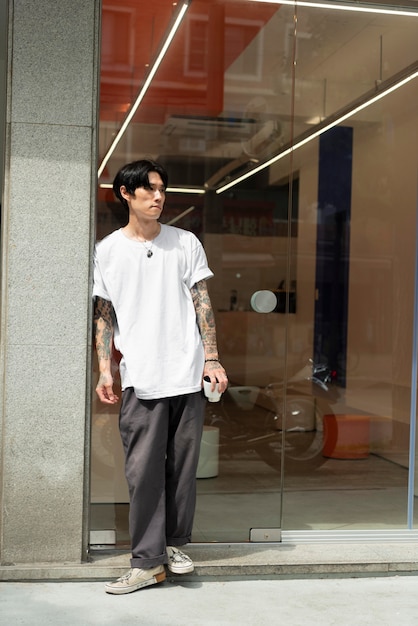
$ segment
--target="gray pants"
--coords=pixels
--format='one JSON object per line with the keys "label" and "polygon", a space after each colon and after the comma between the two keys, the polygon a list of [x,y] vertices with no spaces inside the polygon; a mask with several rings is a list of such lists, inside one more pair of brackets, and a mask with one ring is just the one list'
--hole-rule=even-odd
{"label": "gray pants", "polygon": [[125,453],[125,470],[130,496],[129,528],[132,546],[131,567],[150,568],[167,562],[166,545],[181,546],[190,542],[196,501],[196,474],[203,426],[205,399],[202,392],[155,400],[139,400],[135,395],[133,388],[124,389],[119,420],[120,432]]}

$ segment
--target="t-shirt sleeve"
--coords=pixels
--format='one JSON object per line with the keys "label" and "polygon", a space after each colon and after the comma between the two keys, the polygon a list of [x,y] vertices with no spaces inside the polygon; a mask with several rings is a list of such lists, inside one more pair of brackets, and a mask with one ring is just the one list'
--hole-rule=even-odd
{"label": "t-shirt sleeve", "polygon": [[107,291],[103,278],[101,270],[98,256],[97,251],[97,246],[96,244],[94,255],[94,262],[93,285],[93,297],[100,297],[106,300],[111,301],[111,299]]}
{"label": "t-shirt sleeve", "polygon": [[208,279],[214,276],[208,265],[206,254],[200,241],[195,237],[192,238],[192,249],[191,270],[189,280],[190,281],[189,288],[192,288],[198,281]]}

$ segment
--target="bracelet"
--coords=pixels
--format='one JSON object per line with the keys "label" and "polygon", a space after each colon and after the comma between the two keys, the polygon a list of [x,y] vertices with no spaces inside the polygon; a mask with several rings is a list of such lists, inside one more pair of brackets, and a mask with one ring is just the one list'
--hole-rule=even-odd
{"label": "bracelet", "polygon": [[219,362],[219,359],[205,359],[205,363],[208,362]]}

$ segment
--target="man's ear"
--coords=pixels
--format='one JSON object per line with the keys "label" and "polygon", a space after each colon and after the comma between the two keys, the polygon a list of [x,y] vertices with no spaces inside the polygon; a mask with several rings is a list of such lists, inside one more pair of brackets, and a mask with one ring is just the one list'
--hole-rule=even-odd
{"label": "man's ear", "polygon": [[120,188],[120,193],[122,197],[126,200],[132,199],[131,198],[131,194],[127,191],[126,186],[122,185]]}

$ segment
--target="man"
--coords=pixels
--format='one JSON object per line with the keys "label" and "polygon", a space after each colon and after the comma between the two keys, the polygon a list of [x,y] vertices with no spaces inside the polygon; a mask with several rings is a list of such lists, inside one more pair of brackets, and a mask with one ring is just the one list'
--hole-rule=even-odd
{"label": "man", "polygon": [[125,165],[116,175],[113,186],[114,193],[128,211],[129,220],[126,226],[112,233],[96,245],[93,295],[95,299],[94,325],[99,367],[99,380],[95,391],[104,404],[115,404],[119,399],[114,393],[111,367],[113,343],[122,356],[120,364],[122,395],[119,424],[125,455],[125,469],[130,495],[129,523],[132,546],[131,570],[118,580],[106,584],[105,591],[114,594],[128,593],[165,580],[165,563],[171,572],[180,574],[194,571],[193,562],[179,548],[190,541],[196,500],[196,474],[203,426],[205,399],[201,390],[203,377],[209,375],[213,388],[218,380],[221,393],[227,388],[227,376],[218,358],[214,317],[205,281],[212,276],[203,248],[198,239],[190,232],[158,222],[164,206],[167,174],[162,165],[150,160],[142,160]]}

